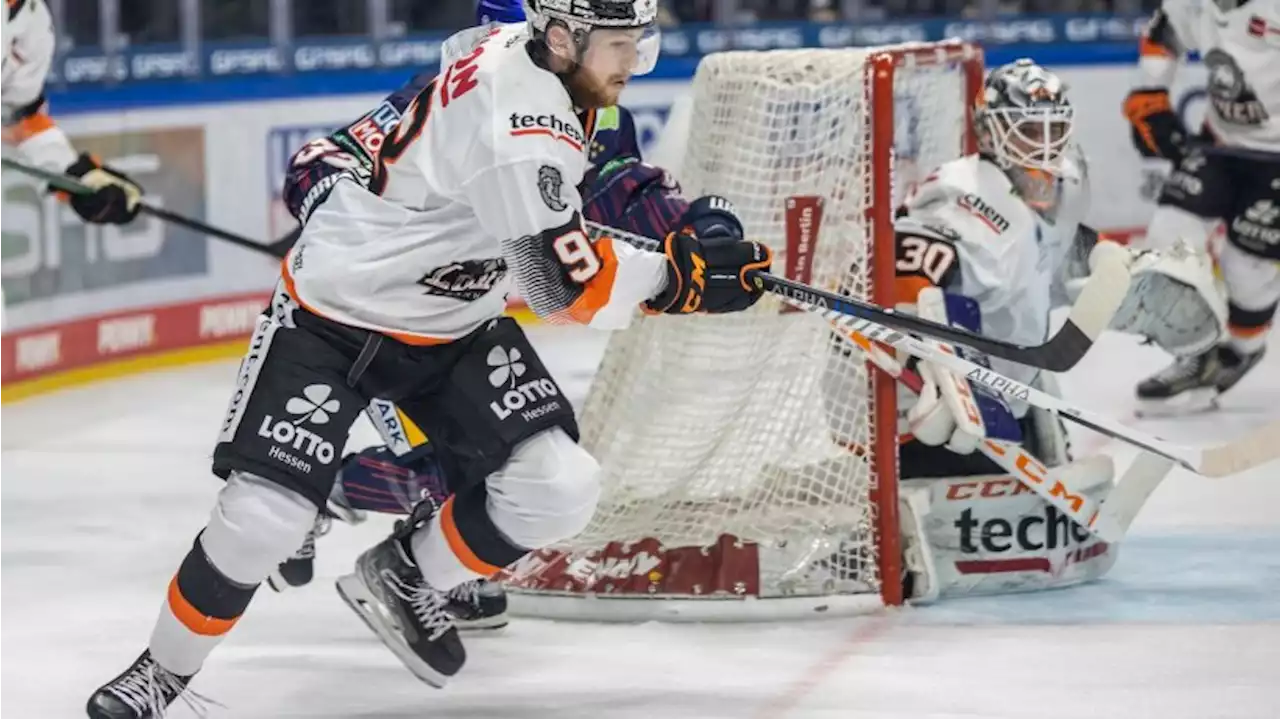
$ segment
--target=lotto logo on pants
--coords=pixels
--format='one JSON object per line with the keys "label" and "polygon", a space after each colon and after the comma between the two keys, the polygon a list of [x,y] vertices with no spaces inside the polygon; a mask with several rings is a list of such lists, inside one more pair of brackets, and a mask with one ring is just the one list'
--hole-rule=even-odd
{"label": "lotto logo on pants", "polygon": [[550,379],[544,377],[532,378],[524,382],[517,382],[527,372],[519,348],[514,347],[508,350],[496,344],[487,355],[487,363],[490,369],[489,382],[495,389],[506,390],[501,397],[501,406],[497,400],[489,403],[490,409],[499,420],[506,420],[513,412],[519,412],[527,422],[560,409],[560,403],[551,398],[558,397],[559,390]]}
{"label": "lotto logo on pants", "polygon": [[335,455],[334,445],[308,429],[306,425],[324,425],[329,423],[330,415],[342,409],[340,401],[331,397],[333,388],[323,384],[311,384],[304,389],[301,397],[290,398],[284,407],[290,418],[278,420],[269,414],[263,416],[257,435],[274,443],[268,450],[268,456],[293,468],[310,474],[313,468],[307,458],[328,466],[333,462]]}
{"label": "lotto logo on pants", "polygon": [[269,314],[263,317],[241,368],[213,458],[213,473],[226,479],[233,470],[249,473],[295,490],[322,506],[330,491],[340,464],[340,456],[351,425],[368,400],[348,384],[353,360],[364,334],[351,331],[351,338],[341,335],[346,329],[326,323],[302,311],[294,311],[294,326],[282,323]]}

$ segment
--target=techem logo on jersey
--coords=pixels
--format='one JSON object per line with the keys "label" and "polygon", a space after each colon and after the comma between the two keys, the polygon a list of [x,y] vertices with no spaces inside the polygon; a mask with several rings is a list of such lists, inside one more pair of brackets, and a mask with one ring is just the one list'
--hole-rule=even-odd
{"label": "techem logo on jersey", "polygon": [[510,126],[510,135],[514,137],[537,136],[545,136],[557,141],[562,141],[581,153],[585,140],[581,130],[577,123],[563,120],[553,115],[531,115],[516,113],[512,113],[509,118]]}
{"label": "techem logo on jersey", "polygon": [[1003,233],[1009,229],[1010,223],[987,202],[974,193],[967,193],[960,196],[957,201],[958,205],[979,219],[997,234]]}
{"label": "techem logo on jersey", "polygon": [[304,426],[308,424],[320,426],[329,424],[332,415],[341,409],[340,401],[331,397],[332,387],[322,384],[312,384],[304,388],[301,397],[292,397],[286,402],[285,410],[292,418],[276,420],[272,415],[264,415],[257,435],[276,443],[267,451],[270,457],[295,469],[309,474],[312,470],[312,465],[304,459],[285,450],[291,449],[325,465],[331,464],[335,456],[334,445]]}
{"label": "techem logo on jersey", "polygon": [[559,396],[559,391],[554,382],[547,378],[537,378],[518,383],[528,370],[519,348],[506,349],[496,344],[488,354],[486,360],[491,370],[488,376],[489,383],[496,389],[507,388],[500,401],[494,401],[489,404],[491,410],[499,420],[505,420],[517,411],[527,421],[532,421],[559,409],[561,405],[555,398]]}

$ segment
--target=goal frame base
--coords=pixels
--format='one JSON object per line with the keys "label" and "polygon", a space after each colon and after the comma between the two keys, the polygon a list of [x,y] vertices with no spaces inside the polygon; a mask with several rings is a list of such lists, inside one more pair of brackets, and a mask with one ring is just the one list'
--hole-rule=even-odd
{"label": "goal frame base", "polygon": [[869,615],[885,610],[885,605],[877,593],[782,597],[714,597],[692,598],[687,596],[582,594],[563,592],[529,592],[508,590],[509,612],[515,616],[563,621],[610,623],[641,623],[653,621],[669,623],[740,623],[811,620]]}

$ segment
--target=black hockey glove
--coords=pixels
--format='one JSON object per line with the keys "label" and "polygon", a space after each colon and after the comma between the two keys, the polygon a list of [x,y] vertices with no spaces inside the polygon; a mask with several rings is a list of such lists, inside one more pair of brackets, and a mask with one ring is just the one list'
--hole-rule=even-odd
{"label": "black hockey glove", "polygon": [[1168,90],[1163,89],[1135,89],[1125,98],[1124,113],[1132,125],[1132,139],[1136,148],[1144,157],[1169,159],[1177,166],[1183,157],[1187,131],[1180,118],[1171,106]]}
{"label": "black hockey glove", "polygon": [[124,174],[103,165],[87,153],[82,153],[76,161],[66,169],[66,173],[93,189],[93,193],[83,194],[59,193],[67,195],[72,208],[85,222],[97,224],[126,224],[135,218],[139,210],[139,204],[143,191],[139,185]]}
{"label": "black hockey glove", "polygon": [[692,228],[687,228],[668,234],[661,248],[667,259],[667,287],[647,303],[645,308],[655,313],[686,314],[699,312],[710,313],[724,313],[742,311],[753,305],[764,292],[748,279],[748,273],[754,270],[769,271],[773,255],[768,247],[759,243],[745,241],[703,243],[694,233]]}

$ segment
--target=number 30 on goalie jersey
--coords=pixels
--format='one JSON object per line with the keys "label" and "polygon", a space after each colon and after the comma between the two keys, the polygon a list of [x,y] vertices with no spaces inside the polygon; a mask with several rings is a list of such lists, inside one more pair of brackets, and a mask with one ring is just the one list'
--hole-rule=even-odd
{"label": "number 30 on goalie jersey", "polygon": [[950,288],[955,284],[959,270],[956,246],[958,235],[952,230],[943,226],[926,224],[909,217],[902,217],[895,224],[895,300],[897,304],[914,304],[919,291],[927,287]]}

